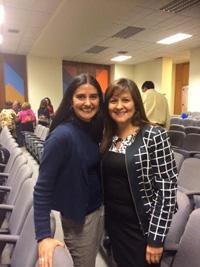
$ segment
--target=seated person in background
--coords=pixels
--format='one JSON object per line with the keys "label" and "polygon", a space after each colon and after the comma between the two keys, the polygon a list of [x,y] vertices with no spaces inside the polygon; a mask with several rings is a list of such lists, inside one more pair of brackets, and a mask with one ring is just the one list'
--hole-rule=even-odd
{"label": "seated person in background", "polygon": [[51,98],[45,97],[45,99],[47,103],[47,108],[49,112],[50,118],[52,119],[54,115],[54,109],[50,99]]}
{"label": "seated person in background", "polygon": [[11,101],[7,101],[6,100],[4,109],[1,111],[0,116],[0,129],[1,129],[5,126],[7,126],[13,136],[15,136],[15,130],[16,126],[15,124],[16,114],[14,110],[12,108],[12,103]]}
{"label": "seated person in background", "polygon": [[167,129],[169,129],[170,120],[170,116],[169,111],[167,100],[164,95],[158,92],[154,89],[154,83],[151,81],[147,81],[143,83],[142,88],[143,95],[142,97],[146,115],[149,121],[163,127]]}
{"label": "seated person in background", "polygon": [[48,127],[50,123],[50,115],[48,110],[47,103],[46,99],[42,99],[38,110],[38,124],[40,124],[44,126]]}
{"label": "seated person in background", "polygon": [[18,117],[17,120],[20,124],[19,126],[20,128],[20,132],[18,137],[18,141],[19,145],[23,146],[23,137],[22,132],[25,131],[33,132],[35,127],[36,119],[36,117],[34,113],[31,108],[30,104],[28,102],[24,102],[22,105],[22,110],[18,113]]}
{"label": "seated person in background", "polygon": [[20,123],[20,127],[21,131],[28,131],[33,132],[34,130],[35,125],[36,121],[36,117],[34,113],[31,108],[30,104],[28,102],[24,102],[22,105],[22,109],[18,114],[18,119],[17,119]]}
{"label": "seated person in background", "polygon": [[12,107],[16,114],[20,113],[18,112],[21,111],[21,103],[19,101],[15,100],[12,105]]}
{"label": "seated person in background", "polygon": [[[17,119],[15,123],[16,125],[16,140],[19,145],[20,143],[21,134],[20,131],[20,123]],[[13,110],[15,111],[16,115],[21,111],[21,103],[19,101],[15,100],[12,105]]]}

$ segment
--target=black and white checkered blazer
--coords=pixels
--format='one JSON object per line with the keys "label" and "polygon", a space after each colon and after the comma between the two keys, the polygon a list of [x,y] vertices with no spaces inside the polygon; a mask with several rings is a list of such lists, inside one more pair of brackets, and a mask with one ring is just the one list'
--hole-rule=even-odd
{"label": "black and white checkered blazer", "polygon": [[137,135],[132,145],[128,146],[126,150],[126,162],[130,186],[133,199],[134,200],[140,223],[144,233],[147,237],[148,244],[157,247],[162,246],[166,235],[169,229],[173,215],[176,210],[177,173],[176,165],[173,153],[166,130],[158,126],[146,125]]}

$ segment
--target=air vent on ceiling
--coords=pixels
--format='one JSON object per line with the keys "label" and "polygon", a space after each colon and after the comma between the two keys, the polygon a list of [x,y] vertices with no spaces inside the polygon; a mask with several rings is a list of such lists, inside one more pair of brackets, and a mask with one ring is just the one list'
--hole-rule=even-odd
{"label": "air vent on ceiling", "polygon": [[176,13],[180,12],[197,4],[200,4],[200,0],[175,0],[171,2],[159,9],[162,11]]}
{"label": "air vent on ceiling", "polygon": [[123,55],[128,53],[128,51],[120,51],[116,52],[119,54],[123,54]]}
{"label": "air vent on ceiling", "polygon": [[92,47],[85,52],[87,53],[98,54],[99,53],[108,48],[109,47],[99,46],[94,46]]}
{"label": "air vent on ceiling", "polygon": [[138,33],[144,30],[144,28],[129,26],[125,28],[114,35],[111,37],[122,38],[120,39],[125,39],[129,38]]}
{"label": "air vent on ceiling", "polygon": [[15,34],[19,33],[19,30],[17,29],[8,29],[8,32],[11,33],[15,33]]}

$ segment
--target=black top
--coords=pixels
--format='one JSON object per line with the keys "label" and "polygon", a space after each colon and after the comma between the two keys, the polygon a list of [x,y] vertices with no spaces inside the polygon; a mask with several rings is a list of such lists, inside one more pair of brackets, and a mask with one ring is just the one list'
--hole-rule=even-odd
{"label": "black top", "polygon": [[117,217],[117,219],[123,218],[130,219],[132,223],[138,224],[138,220],[130,190],[130,186],[129,186],[127,173],[125,161],[125,155],[121,153],[111,152],[113,151],[108,151],[105,155],[103,161],[102,167],[104,182],[104,196],[105,206],[108,210],[112,212],[112,216]]}

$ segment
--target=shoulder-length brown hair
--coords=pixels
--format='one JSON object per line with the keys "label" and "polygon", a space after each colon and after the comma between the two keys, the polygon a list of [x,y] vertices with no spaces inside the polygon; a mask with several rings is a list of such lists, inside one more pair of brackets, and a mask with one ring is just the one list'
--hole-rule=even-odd
{"label": "shoulder-length brown hair", "polygon": [[108,108],[109,102],[111,98],[115,92],[120,93],[127,90],[129,91],[131,95],[135,105],[135,112],[132,118],[132,125],[141,127],[147,124],[149,124],[149,122],[146,116],[142,100],[141,95],[137,86],[136,83],[131,80],[123,78],[117,80],[110,84],[105,93],[104,110],[104,135],[103,140],[101,146],[101,152],[103,153],[109,145],[114,134],[115,136],[117,129],[117,125],[114,120],[110,117]]}

